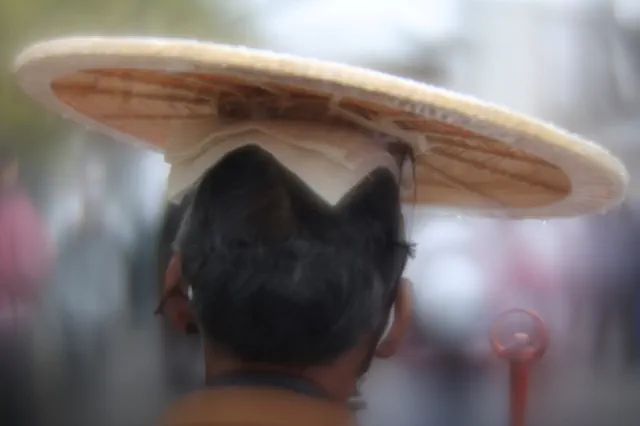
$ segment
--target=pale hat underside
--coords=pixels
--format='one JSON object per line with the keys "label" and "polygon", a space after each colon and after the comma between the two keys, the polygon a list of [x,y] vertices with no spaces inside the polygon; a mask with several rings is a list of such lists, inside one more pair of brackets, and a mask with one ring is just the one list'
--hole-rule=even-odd
{"label": "pale hat underside", "polygon": [[[207,138],[221,127],[258,119],[346,125],[375,136],[386,135],[411,145],[415,154],[415,191],[406,194],[405,202],[507,217],[559,217],[606,211],[622,202],[628,181],[626,170],[620,162],[601,147],[549,125],[470,98],[426,85],[358,68],[243,48],[181,40],[138,38],[72,38],[49,41],[30,47],[17,58],[16,70],[21,87],[39,102],[69,118],[122,139],[144,143],[166,153],[187,149]],[[327,149],[344,149],[337,140],[326,140]]]}

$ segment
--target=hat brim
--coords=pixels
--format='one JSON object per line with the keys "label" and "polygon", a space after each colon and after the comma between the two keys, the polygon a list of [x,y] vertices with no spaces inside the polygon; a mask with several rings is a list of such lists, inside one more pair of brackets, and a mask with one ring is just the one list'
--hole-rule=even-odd
{"label": "hat brim", "polygon": [[28,48],[16,59],[16,71],[20,85],[28,94],[47,107],[89,127],[135,143],[143,143],[162,152],[175,139],[185,144],[203,138],[214,129],[218,119],[250,119],[246,102],[259,100],[266,113],[287,119],[345,121],[370,130],[388,134],[410,144],[415,154],[415,196],[407,202],[509,217],[565,217],[609,210],[623,200],[629,177],[623,165],[602,147],[553,126],[468,97],[420,83],[354,67],[256,50],[187,40],[144,38],[81,37],[48,41]]}

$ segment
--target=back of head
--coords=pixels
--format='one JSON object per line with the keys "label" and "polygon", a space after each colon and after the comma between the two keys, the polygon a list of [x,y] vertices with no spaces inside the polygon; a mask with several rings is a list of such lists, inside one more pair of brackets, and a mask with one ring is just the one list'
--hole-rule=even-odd
{"label": "back of head", "polygon": [[213,347],[246,362],[304,366],[320,365],[330,362],[381,328],[395,296],[395,290],[409,251],[403,239],[399,189],[394,174],[383,168],[374,170],[335,206],[330,206],[269,153],[258,146],[249,145],[230,152],[203,175],[185,214],[175,246],[182,256],[182,276],[193,292],[192,305],[206,339]]}

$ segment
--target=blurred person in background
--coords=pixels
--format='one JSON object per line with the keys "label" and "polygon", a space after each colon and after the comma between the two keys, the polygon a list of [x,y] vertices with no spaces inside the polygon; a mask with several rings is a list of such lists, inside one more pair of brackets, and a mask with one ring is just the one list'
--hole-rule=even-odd
{"label": "blurred person in background", "polygon": [[493,291],[487,272],[480,262],[480,254],[487,250],[482,238],[484,229],[481,223],[468,219],[443,218],[434,220],[421,231],[419,249],[407,272],[414,285],[414,322],[412,347],[407,349],[407,356],[416,377],[423,382],[422,386],[433,401],[431,406],[423,405],[419,419],[430,419],[429,424],[460,426],[477,424],[477,418],[493,419],[500,424],[501,407],[487,400],[488,380],[494,357],[489,344],[488,333],[492,318],[491,298]]}
{"label": "blurred person in background", "polygon": [[106,169],[100,161],[94,159],[81,166],[77,179],[78,183],[68,205],[76,208],[62,212],[71,226],[65,236],[60,242],[60,257],[54,277],[53,292],[61,317],[63,359],[65,363],[65,381],[68,386],[65,398],[74,405],[68,412],[78,414],[78,419],[62,419],[75,425],[86,421],[82,416],[98,408],[90,404],[104,400],[103,390],[107,372],[109,350],[113,347],[114,338],[127,322],[127,287],[130,274],[127,249],[131,231],[125,218],[118,215],[117,202],[110,197],[107,188],[107,178]]}
{"label": "blurred person in background", "polygon": [[[132,256],[132,261],[130,285],[130,299],[133,324],[137,327],[147,328],[153,325],[154,318],[148,314],[155,308],[157,296],[157,285],[161,272],[157,270],[157,250],[165,233],[164,229],[163,214],[171,216],[171,212],[166,213],[164,209],[168,168],[160,155],[148,151],[136,150],[132,152],[123,150],[122,157],[128,154],[130,158],[122,158],[119,164],[126,165],[122,174],[120,186],[126,194],[126,200],[132,220],[132,224],[136,231],[131,250]],[[168,223],[173,223],[175,219],[168,218]]]}
{"label": "blurred person in background", "polygon": [[35,401],[33,381],[31,327],[38,306],[38,302],[52,267],[53,251],[43,221],[26,192],[19,182],[19,162],[8,141],[0,141],[0,424],[13,425],[30,425],[37,420],[33,416]]}
{"label": "blurred person in background", "polygon": [[638,338],[637,323],[640,294],[640,264],[636,256],[640,249],[640,224],[632,207],[626,204],[622,209],[598,219],[593,231],[598,244],[594,248],[594,268],[592,277],[594,289],[593,298],[595,318],[594,341],[594,353],[597,364],[601,366],[611,345],[610,336],[615,335],[614,330],[619,330],[621,339],[622,366],[626,369],[640,366],[640,343]]}
{"label": "blurred person in background", "polygon": [[[429,368],[428,363],[421,359],[411,349],[415,346],[404,341],[398,355],[389,360],[377,360],[361,386],[362,399],[367,405],[358,412],[358,424],[364,426],[419,426],[432,424],[432,415],[436,409],[433,398],[425,392],[424,379],[425,371]],[[423,348],[424,344],[418,343],[416,346]],[[409,334],[414,334],[410,328]]]}
{"label": "blurred person in background", "polygon": [[506,244],[504,262],[506,266],[504,284],[509,303],[538,311],[549,320],[555,313],[553,309],[558,298],[558,290],[561,284],[559,264],[563,261],[562,254],[559,250],[559,240],[553,226],[543,221],[532,220],[519,222],[502,224],[502,229]]}
{"label": "blurred person in background", "polygon": [[[580,365],[584,367],[584,362],[589,359],[588,340],[590,330],[589,325],[593,295],[591,285],[594,263],[594,237],[588,220],[583,218],[558,221],[554,227],[560,246],[560,250],[563,255],[559,273],[562,284],[560,303],[564,311],[560,321],[561,348],[564,352],[564,360],[577,367],[576,359],[580,357]],[[554,343],[554,347],[559,346]]]}
{"label": "blurred person in background", "polygon": [[562,233],[554,223],[536,220],[528,220],[517,222],[502,222],[500,226],[504,241],[503,261],[504,265],[503,275],[497,277],[500,287],[499,301],[502,305],[502,309],[521,308],[533,310],[544,320],[550,338],[553,343],[542,360],[543,371],[550,374],[552,370],[546,368],[551,366],[553,360],[562,359],[568,346],[566,340],[570,336],[565,328],[566,312],[569,308],[564,298],[565,292],[562,273],[563,265],[572,252],[563,244]]}

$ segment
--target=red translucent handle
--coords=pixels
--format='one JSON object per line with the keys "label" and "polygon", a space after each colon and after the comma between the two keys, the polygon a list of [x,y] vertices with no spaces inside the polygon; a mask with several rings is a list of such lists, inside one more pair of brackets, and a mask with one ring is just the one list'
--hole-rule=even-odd
{"label": "red translucent handle", "polygon": [[520,362],[512,362],[510,368],[510,426],[524,426],[525,421],[529,371],[529,367],[528,363]]}
{"label": "red translucent handle", "polygon": [[[548,335],[543,321],[536,313],[523,309],[511,309],[501,314],[495,321],[491,331],[491,345],[497,356],[510,362],[510,426],[524,426],[526,411],[529,371],[530,364],[538,360],[544,355],[549,343]],[[513,333],[509,343],[501,342],[500,336],[509,318],[514,315],[527,316],[532,321],[534,331],[533,335],[523,332]]]}

